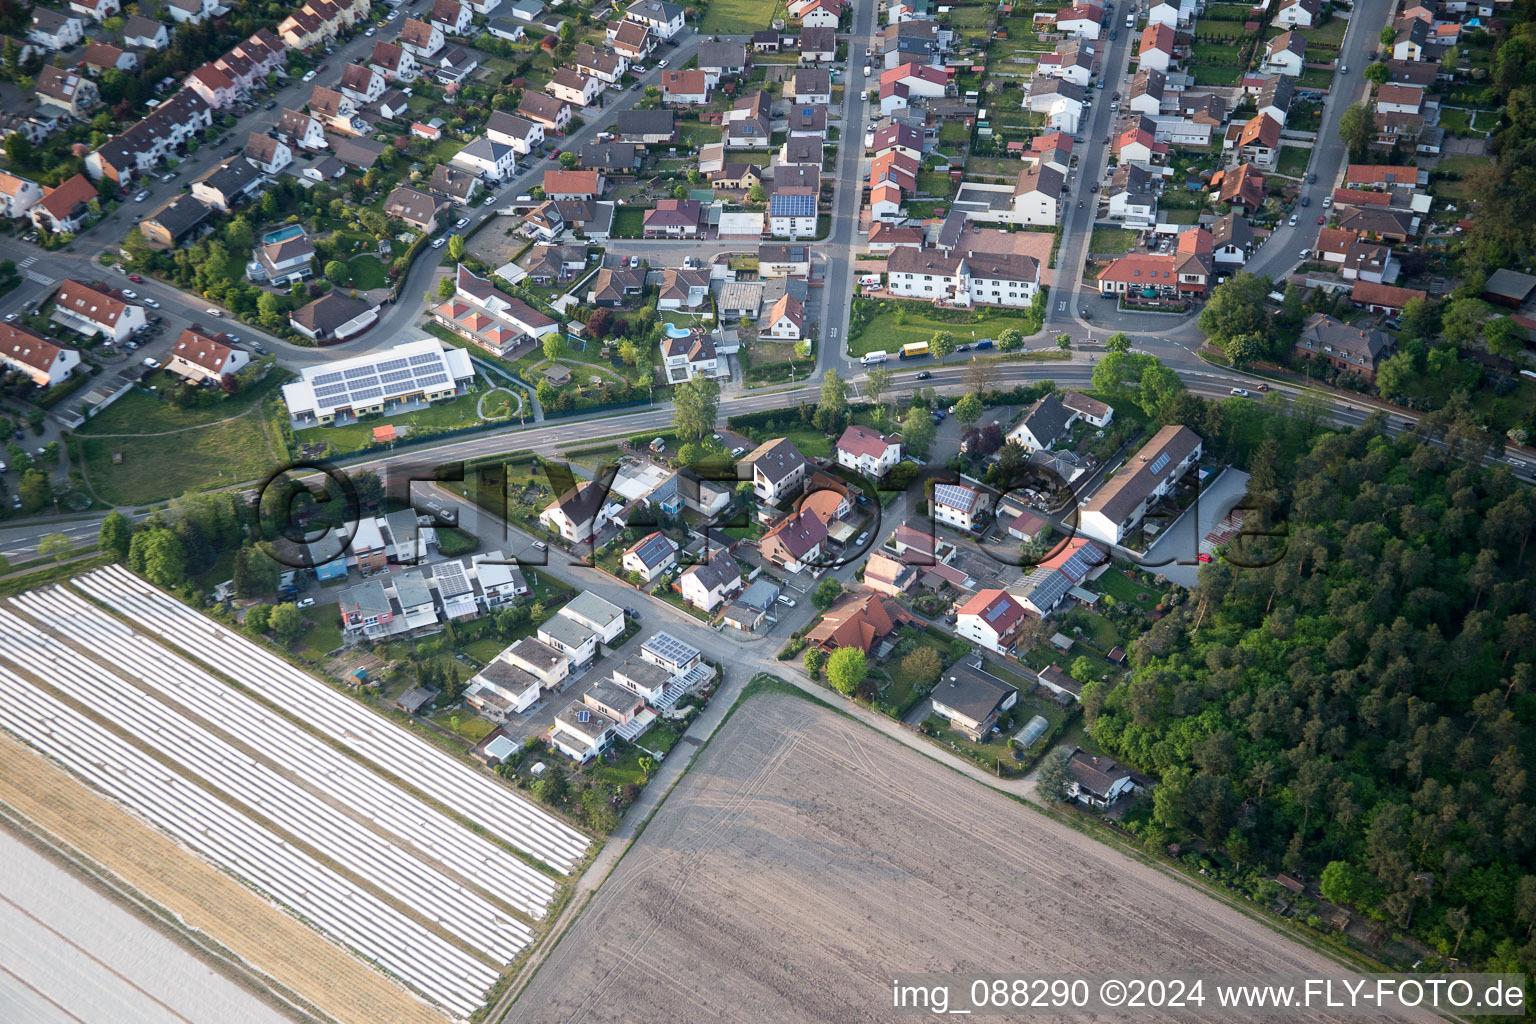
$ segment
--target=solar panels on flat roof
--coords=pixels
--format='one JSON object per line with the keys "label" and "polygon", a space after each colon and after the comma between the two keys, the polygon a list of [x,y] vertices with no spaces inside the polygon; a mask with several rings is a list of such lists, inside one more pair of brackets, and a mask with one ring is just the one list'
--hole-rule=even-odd
{"label": "solar panels on flat roof", "polygon": [[331,372],[319,375],[312,381],[316,385],[325,385],[334,383],[343,379],[343,374],[339,372]]}
{"label": "solar panels on flat roof", "polygon": [[381,371],[390,371],[402,369],[409,365],[409,360],[404,358],[388,360],[378,365],[377,369]]}
{"label": "solar panels on flat roof", "polygon": [[700,651],[667,633],[658,633],[644,643],[642,647],[664,660],[674,664],[683,664],[701,655]]}
{"label": "solar panels on flat roof", "polygon": [[424,353],[409,357],[409,363],[413,366],[419,366],[431,363],[437,363],[441,362],[440,356],[436,353]]}
{"label": "solar panels on flat roof", "polygon": [[350,382],[366,376],[373,376],[377,373],[375,367],[371,366],[361,366],[349,368],[343,371],[344,378]]}
{"label": "solar panels on flat roof", "polygon": [[437,373],[430,376],[418,378],[416,382],[418,386],[434,386],[446,383],[449,379],[447,375],[442,373]]}
{"label": "solar panels on flat roof", "polygon": [[456,561],[445,561],[433,567],[434,576],[441,594],[446,598],[469,592],[472,588],[461,564]]}

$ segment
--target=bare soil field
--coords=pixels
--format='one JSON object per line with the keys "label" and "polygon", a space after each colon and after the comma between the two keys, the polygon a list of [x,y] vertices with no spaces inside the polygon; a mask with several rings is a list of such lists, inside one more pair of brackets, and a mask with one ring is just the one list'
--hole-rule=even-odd
{"label": "bare soil field", "polygon": [[445,1018],[379,973],[217,869],[198,858],[8,736],[0,735],[0,801],[36,826],[108,870],[146,898],[176,915],[186,927],[203,933],[259,971],[343,1024],[387,1021],[391,1024],[444,1024]]}
{"label": "bare soil field", "polygon": [[[1146,865],[1131,860],[840,716],[797,698],[768,693],[741,706],[674,791],[515,1003],[507,1022],[839,1022],[907,1019],[891,1009],[891,979],[927,972],[1142,976],[1341,973],[1337,965]],[[1137,1017],[1143,1020],[1221,1020],[1218,1010]],[[1111,1019],[1033,1014],[1031,1020]]]}

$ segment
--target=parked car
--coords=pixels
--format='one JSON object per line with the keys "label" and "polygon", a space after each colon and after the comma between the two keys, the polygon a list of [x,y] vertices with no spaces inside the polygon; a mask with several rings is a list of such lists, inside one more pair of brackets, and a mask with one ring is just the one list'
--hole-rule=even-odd
{"label": "parked car", "polygon": [[152,357],[145,357],[142,361],[143,365],[151,369],[159,369],[160,363]]}
{"label": "parked car", "polygon": [[1332,196],[1327,196],[1323,198],[1321,205],[1324,208],[1331,208],[1333,201]]}
{"label": "parked car", "polygon": [[309,608],[315,604],[315,599],[311,597],[305,598],[297,602],[297,608],[302,609]]}
{"label": "parked car", "polygon": [[664,69],[669,66],[669,60],[665,58],[657,60],[657,67]]}
{"label": "parked car", "polygon": [[438,237],[431,242],[431,247],[435,249],[441,248],[446,242],[446,237]]}
{"label": "parked car", "polygon": [[128,279],[132,282],[138,284],[142,284],[143,280],[142,276],[136,273],[128,275]]}
{"label": "parked car", "polygon": [[221,318],[224,316],[223,311],[210,307],[205,309],[205,313],[216,318]]}
{"label": "parked car", "polygon": [[459,218],[455,224],[455,229],[461,229],[467,226],[469,222],[467,218]]}
{"label": "parked car", "polygon": [[1319,215],[1316,222],[1320,225],[1326,224],[1326,215]]}
{"label": "parked car", "polygon": [[152,308],[160,309],[160,303],[151,297],[146,296],[142,300],[144,304]]}
{"label": "parked car", "polygon": [[12,312],[5,315],[4,320],[7,323],[13,323],[18,319],[18,315],[16,312]]}
{"label": "parked car", "polygon": [[494,194],[486,196],[486,197],[481,204],[483,206],[489,206],[495,203],[496,199],[495,195]]}
{"label": "parked car", "polygon": [[1300,204],[1302,207],[1306,207],[1310,205],[1310,196],[1302,196],[1300,199]]}
{"label": "parked car", "polygon": [[780,594],[777,599],[779,603],[791,608],[795,607],[797,603],[795,599],[791,598],[786,595]]}
{"label": "parked car", "polygon": [[1295,227],[1298,221],[1297,215],[1294,214],[1289,217],[1288,224]]}
{"label": "parked car", "polygon": [[302,82],[310,82],[317,76],[317,71],[312,69],[304,74],[302,77]]}
{"label": "parked car", "polygon": [[134,202],[143,202],[149,197],[150,193],[148,190],[142,190],[134,196]]}
{"label": "parked car", "polygon": [[263,109],[269,111],[275,109],[277,105],[277,100],[271,100],[263,105]]}
{"label": "parked car", "polygon": [[548,155],[549,160],[558,160],[562,152],[560,148],[555,148]]}
{"label": "parked car", "polygon": [[121,294],[130,299],[137,299],[138,297],[137,293],[129,289],[123,289]]}

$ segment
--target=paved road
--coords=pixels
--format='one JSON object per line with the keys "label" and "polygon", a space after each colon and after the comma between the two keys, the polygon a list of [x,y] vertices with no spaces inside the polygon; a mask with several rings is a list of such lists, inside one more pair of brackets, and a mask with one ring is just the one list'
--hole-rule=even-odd
{"label": "paved road", "polygon": [[1338,122],[1347,107],[1363,96],[1368,85],[1363,75],[1369,55],[1379,49],[1379,31],[1389,23],[1392,6],[1391,0],[1360,0],[1354,6],[1339,57],[1339,65],[1350,69],[1347,74],[1336,74],[1325,100],[1318,145],[1314,146],[1308,170],[1316,175],[1317,181],[1302,193],[1311,197],[1311,206],[1297,209],[1298,225],[1281,224],[1244,268],[1250,272],[1278,279],[1287,274],[1298,264],[1300,250],[1311,247],[1317,236],[1316,216],[1322,213],[1321,199],[1331,194],[1335,184],[1341,181],[1348,158],[1346,148],[1339,143]]}

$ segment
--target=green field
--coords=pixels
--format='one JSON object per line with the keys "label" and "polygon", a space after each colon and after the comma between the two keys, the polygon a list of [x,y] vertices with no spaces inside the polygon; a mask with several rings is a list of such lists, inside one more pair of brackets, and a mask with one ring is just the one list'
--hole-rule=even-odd
{"label": "green field", "polygon": [[[82,426],[69,441],[71,455],[84,470],[91,489],[102,500],[115,505],[141,505],[213,486],[260,478],[287,459],[276,425],[268,422],[263,404],[290,375],[273,369],[262,381],[207,408],[179,408],[151,393],[134,389]],[[150,379],[164,388],[172,379],[159,373]],[[114,453],[122,456],[114,465]]]}
{"label": "green field", "polygon": [[1305,174],[1311,150],[1300,146],[1281,146],[1277,170],[1279,174],[1295,178],[1301,177]]}
{"label": "green field", "polygon": [[1135,242],[1138,233],[1133,230],[1127,229],[1100,227],[1095,226],[1093,230],[1089,250],[1092,253],[1100,255],[1121,255],[1129,252]]}
{"label": "green field", "polygon": [[294,432],[298,444],[328,442],[339,455],[358,450],[371,441],[375,427],[393,423],[404,436],[409,437],[409,431],[402,429],[408,426],[443,429],[474,425],[480,421],[476,411],[482,393],[477,391],[410,413],[356,422],[334,427],[318,426]]}
{"label": "green field", "polygon": [[898,324],[895,311],[880,313],[866,326],[861,334],[850,342],[850,351],[856,356],[879,350],[895,353],[905,344],[928,341],[939,331],[949,331],[959,343],[966,343],[978,338],[993,337],[1011,327],[1026,331],[1030,326],[1025,311],[1004,310],[980,323],[962,323],[937,320],[910,309],[904,312],[904,322]]}
{"label": "green field", "polygon": [[375,255],[365,254],[354,257],[349,264],[351,275],[351,287],[363,291],[389,287],[389,281],[385,267]]}
{"label": "green field", "polygon": [[1323,90],[1329,89],[1333,80],[1334,72],[1330,70],[1317,68],[1305,68],[1303,73],[1297,81],[1297,86],[1301,88],[1311,88]]}
{"label": "green field", "polygon": [[642,237],[645,211],[634,207],[619,208],[615,213],[611,232],[613,237],[620,238],[638,238]]}
{"label": "green field", "polygon": [[1433,178],[1436,195],[1443,198],[1461,200],[1468,198],[1469,193],[1465,179],[1477,170],[1488,165],[1490,158],[1465,154],[1452,154],[1441,158],[1435,170]]}
{"label": "green field", "polygon": [[776,13],[782,11],[782,4],[777,0],[711,0],[698,26],[698,31],[702,34],[723,33],[740,34],[768,28]]}

